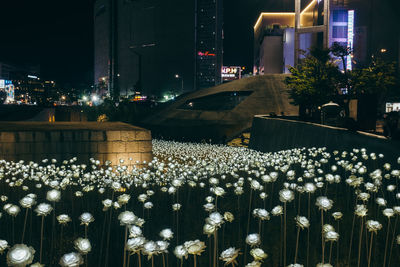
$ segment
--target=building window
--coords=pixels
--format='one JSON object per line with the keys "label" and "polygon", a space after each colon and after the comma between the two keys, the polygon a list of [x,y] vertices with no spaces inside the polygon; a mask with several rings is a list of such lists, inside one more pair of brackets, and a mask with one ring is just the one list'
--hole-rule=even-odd
{"label": "building window", "polygon": [[333,13],[333,22],[347,22],[347,10],[334,10]]}
{"label": "building window", "polygon": [[332,29],[332,38],[347,38],[347,26],[333,26]]}

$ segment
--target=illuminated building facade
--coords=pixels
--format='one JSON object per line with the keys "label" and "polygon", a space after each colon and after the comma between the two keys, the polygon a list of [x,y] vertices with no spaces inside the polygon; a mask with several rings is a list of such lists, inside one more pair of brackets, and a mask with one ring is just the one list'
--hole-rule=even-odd
{"label": "illuminated building facade", "polygon": [[[313,46],[318,46],[328,48],[335,42],[351,49],[354,54],[347,57],[344,65],[348,69],[352,69],[353,65],[352,57],[363,58],[357,53],[362,51],[366,44],[359,39],[356,46],[354,41],[358,38],[355,26],[355,18],[356,14],[355,10],[349,8],[347,1],[311,0],[305,8],[301,8],[301,0],[296,0],[296,12],[273,12],[261,13],[254,27],[254,74],[279,73],[289,73],[288,68],[297,64],[298,60],[303,57],[298,51],[307,51]],[[338,59],[338,64],[339,68],[343,68],[342,62]],[[330,14],[325,17],[324,14]]]}
{"label": "illuminated building facade", "polygon": [[211,87],[221,83],[221,74],[223,55],[223,13],[222,0],[195,0],[195,49],[195,89],[199,89]]}

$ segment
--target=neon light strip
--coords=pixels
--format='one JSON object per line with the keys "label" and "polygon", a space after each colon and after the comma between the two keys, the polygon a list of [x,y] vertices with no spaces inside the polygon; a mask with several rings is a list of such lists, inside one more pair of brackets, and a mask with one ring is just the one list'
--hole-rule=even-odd
{"label": "neon light strip", "polygon": [[[354,35],[354,10],[349,10],[348,13],[348,25],[347,42],[347,46],[352,52],[353,47]],[[346,65],[346,69],[348,70],[352,70],[352,57],[351,59],[352,54],[351,52],[351,54],[347,56]]]}

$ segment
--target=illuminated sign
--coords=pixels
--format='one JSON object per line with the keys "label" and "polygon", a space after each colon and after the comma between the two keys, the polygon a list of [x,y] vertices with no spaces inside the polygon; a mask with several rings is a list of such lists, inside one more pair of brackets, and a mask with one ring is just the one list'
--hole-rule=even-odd
{"label": "illuminated sign", "polygon": [[27,75],[28,78],[34,79],[38,79],[38,77],[34,75]]}
{"label": "illuminated sign", "polygon": [[386,111],[387,113],[395,111],[398,112],[400,112],[400,103],[386,103]]}
{"label": "illuminated sign", "polygon": [[4,89],[5,87],[5,80],[1,79],[0,80],[0,89]]}
{"label": "illuminated sign", "polygon": [[[348,13],[348,25],[347,42],[347,46],[351,52],[353,50],[354,32],[354,10],[349,10]],[[352,52],[351,54],[347,56],[346,64],[346,68],[347,70],[351,70],[352,68]]]}
{"label": "illuminated sign", "polygon": [[224,66],[222,67],[221,76],[224,82],[225,81],[229,81],[239,79],[241,79],[241,67],[239,66],[234,66],[226,67],[228,66]]}
{"label": "illuminated sign", "polygon": [[210,53],[209,51],[203,52],[199,51],[198,54],[198,56],[216,56],[216,54],[214,53]]}

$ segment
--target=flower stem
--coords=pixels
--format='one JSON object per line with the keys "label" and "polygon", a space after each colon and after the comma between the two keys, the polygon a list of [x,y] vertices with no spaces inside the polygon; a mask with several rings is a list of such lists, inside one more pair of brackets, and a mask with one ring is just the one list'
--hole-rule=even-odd
{"label": "flower stem", "polygon": [[127,266],[126,265],[126,248],[127,236],[127,232],[128,228],[129,227],[125,226],[124,244],[123,249],[123,267]]}
{"label": "flower stem", "polygon": [[40,255],[39,262],[42,263],[42,254],[43,240],[43,236],[44,220],[44,216],[42,216],[41,227],[41,233],[40,248]]}
{"label": "flower stem", "polygon": [[298,248],[299,238],[300,231],[300,227],[298,227],[297,231],[296,246],[294,261],[294,264],[297,263]]}
{"label": "flower stem", "polygon": [[363,226],[363,221],[364,221],[363,217],[361,217],[361,225],[360,232],[359,243],[358,258],[358,265],[356,266],[360,267],[361,250],[362,242]]}
{"label": "flower stem", "polygon": [[24,225],[23,230],[21,243],[23,244],[24,240],[26,225],[28,212],[28,208],[26,208],[25,218],[24,221]]}
{"label": "flower stem", "polygon": [[324,239],[323,231],[324,221],[323,211],[321,208],[321,237],[322,253],[322,265],[324,265],[324,257],[325,252]]}
{"label": "flower stem", "polygon": [[390,224],[390,217],[388,217],[387,233],[386,238],[385,246],[384,257],[383,266],[385,267],[386,265],[386,261],[387,249],[389,236]]}
{"label": "flower stem", "polygon": [[352,248],[353,234],[354,230],[355,218],[356,215],[355,214],[353,215],[352,228],[350,238],[349,252],[348,257],[348,264],[350,265],[351,254]]}
{"label": "flower stem", "polygon": [[284,252],[283,256],[284,260],[284,265],[282,266],[286,266],[286,249],[287,251],[286,244],[286,216],[287,218],[286,213],[286,202],[284,202]]}
{"label": "flower stem", "polygon": [[396,216],[396,218],[394,226],[393,235],[390,249],[389,258],[388,267],[390,267],[391,263],[392,252],[393,246],[395,239],[396,229],[399,216]]}
{"label": "flower stem", "polygon": [[373,232],[371,232],[370,246],[369,250],[368,263],[368,267],[370,267],[371,260],[372,248],[373,236]]}

